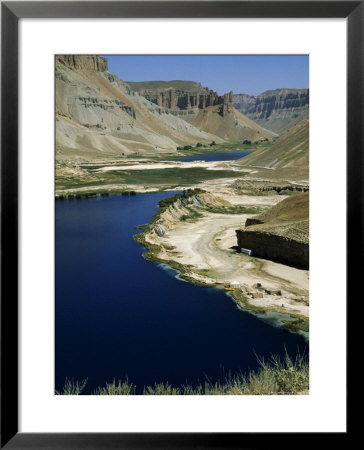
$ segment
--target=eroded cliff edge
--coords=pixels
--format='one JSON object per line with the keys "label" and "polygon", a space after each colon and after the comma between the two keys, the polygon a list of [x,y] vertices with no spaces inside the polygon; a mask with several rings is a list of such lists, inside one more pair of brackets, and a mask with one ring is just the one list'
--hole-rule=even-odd
{"label": "eroded cliff edge", "polygon": [[244,227],[236,231],[238,242],[238,246],[252,251],[252,255],[301,268],[309,269],[309,193],[307,193],[298,194],[284,200],[272,208],[267,212],[253,218],[247,219]]}

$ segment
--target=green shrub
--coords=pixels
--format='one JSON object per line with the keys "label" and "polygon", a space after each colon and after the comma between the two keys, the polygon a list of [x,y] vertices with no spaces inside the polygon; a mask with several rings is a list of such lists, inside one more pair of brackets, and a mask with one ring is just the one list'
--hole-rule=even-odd
{"label": "green shrub", "polygon": [[174,202],[182,197],[181,194],[176,194],[176,195],[160,200],[158,204],[160,208],[166,208],[174,203]]}
{"label": "green shrub", "polygon": [[193,210],[191,210],[188,215],[182,215],[180,218],[181,221],[186,221],[188,220],[193,221],[201,217],[203,217],[203,215]]}

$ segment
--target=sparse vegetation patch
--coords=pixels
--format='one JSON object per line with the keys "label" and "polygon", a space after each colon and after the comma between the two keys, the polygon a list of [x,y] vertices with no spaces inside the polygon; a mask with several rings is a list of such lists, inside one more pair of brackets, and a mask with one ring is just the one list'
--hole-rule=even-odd
{"label": "sparse vegetation patch", "polygon": [[[272,356],[267,362],[262,358],[257,358],[259,363],[259,369],[256,371],[252,371],[247,374],[239,374],[227,376],[225,379],[213,383],[207,380],[204,384],[192,385],[187,383],[181,386],[173,386],[166,382],[155,383],[154,385],[145,386],[140,390],[131,382],[118,380],[118,383],[114,380],[102,387],[99,387],[90,393],[92,395],[134,395],[138,394],[149,395],[288,395],[307,394],[309,387],[309,367],[307,357],[299,354],[295,358],[291,358],[287,353],[282,361],[278,356]],[[87,380],[80,382],[73,382],[73,384],[81,387],[81,389],[73,390],[69,388],[69,380],[66,380],[65,385],[62,390],[55,392],[59,395],[82,395],[86,386]]]}

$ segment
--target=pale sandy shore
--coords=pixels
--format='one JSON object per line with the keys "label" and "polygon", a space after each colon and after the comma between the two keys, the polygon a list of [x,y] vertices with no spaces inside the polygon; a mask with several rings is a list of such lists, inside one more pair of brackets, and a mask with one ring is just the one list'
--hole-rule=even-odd
{"label": "pale sandy shore", "polygon": [[61,195],[80,194],[88,192],[98,192],[101,190],[104,192],[110,192],[110,194],[120,191],[133,191],[137,193],[150,193],[157,192],[160,190],[158,186],[153,187],[149,187],[141,185],[113,184],[105,184],[101,186],[82,186],[74,188],[61,189],[57,189],[56,194]]}
{"label": "pale sandy shore", "polygon": [[238,172],[252,172],[252,170],[235,163],[232,161],[209,161],[207,162],[202,160],[200,161],[185,162],[179,161],[175,161],[145,162],[134,162],[134,164],[122,165],[111,165],[100,167],[91,171],[91,172],[100,173],[104,172],[126,170],[130,171],[141,170],[156,170],[174,168],[188,169],[189,168],[204,168],[208,170],[230,170]]}
{"label": "pale sandy shore", "polygon": [[[298,269],[271,261],[247,256],[237,252],[234,248],[237,244],[235,230],[243,224],[249,215],[243,214],[220,214],[204,212],[203,217],[194,222],[177,221],[171,225],[168,234],[161,237],[157,236],[150,237],[152,243],[157,244],[160,248],[159,257],[167,262],[173,261],[188,267],[187,272],[188,277],[211,285],[237,282],[248,292],[263,292],[263,298],[249,298],[249,303],[254,306],[268,310],[300,316],[308,317],[309,311],[309,271]],[[259,205],[272,206],[283,199],[279,197],[235,196],[231,191],[229,195],[225,195],[223,200],[227,200],[236,205]],[[281,291],[281,295],[269,294],[274,291]],[[257,282],[262,286],[257,289]]]}

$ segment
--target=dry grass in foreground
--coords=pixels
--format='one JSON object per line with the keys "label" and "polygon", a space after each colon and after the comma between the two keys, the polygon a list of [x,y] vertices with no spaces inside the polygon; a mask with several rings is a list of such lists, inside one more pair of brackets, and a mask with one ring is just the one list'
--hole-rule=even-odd
{"label": "dry grass in foreground", "polygon": [[[168,382],[156,384],[152,386],[144,387],[141,394],[146,395],[292,395],[308,393],[309,385],[309,366],[307,357],[298,354],[295,359],[290,358],[286,352],[286,356],[282,362],[278,356],[273,356],[267,362],[262,359],[258,358],[260,367],[258,371],[249,373],[247,376],[242,375],[230,376],[223,381],[214,383],[206,382],[197,386],[185,385],[178,387],[171,386]],[[90,395],[138,395],[137,386],[127,380],[118,382],[114,381],[94,390]],[[66,379],[65,384],[61,391],[56,391],[56,395],[80,395],[84,390],[88,380],[83,380],[82,382]]]}

